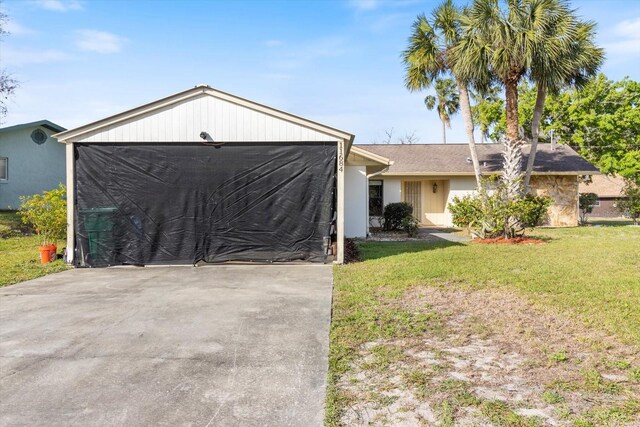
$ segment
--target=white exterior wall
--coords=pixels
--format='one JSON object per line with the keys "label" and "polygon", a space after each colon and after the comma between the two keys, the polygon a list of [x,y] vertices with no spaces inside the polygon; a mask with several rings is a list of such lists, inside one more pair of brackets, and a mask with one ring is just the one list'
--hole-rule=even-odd
{"label": "white exterior wall", "polygon": [[366,166],[350,166],[346,165],[345,170],[345,237],[366,237],[367,233],[368,215],[368,204],[367,200],[368,182],[366,175]]}
{"label": "white exterior wall", "polygon": [[214,141],[233,142],[288,142],[300,141],[309,142],[320,141],[324,142],[337,141],[337,138],[297,124],[206,94],[198,96],[143,115],[110,126],[82,136],[73,142],[102,142],[107,143],[130,142],[201,142],[199,135],[202,131],[208,132]]}
{"label": "white exterior wall", "polygon": [[445,214],[445,226],[453,226],[451,213],[448,208],[449,203],[451,203],[454,197],[463,197],[466,195],[473,193],[477,190],[476,180],[474,176],[462,176],[460,177],[453,177],[449,178],[449,193],[446,201]]}
{"label": "white exterior wall", "polygon": [[[383,180],[383,207],[390,203],[396,203],[401,202],[401,178],[389,177],[381,177]],[[371,179],[378,179],[378,177],[374,177],[376,178]]]}

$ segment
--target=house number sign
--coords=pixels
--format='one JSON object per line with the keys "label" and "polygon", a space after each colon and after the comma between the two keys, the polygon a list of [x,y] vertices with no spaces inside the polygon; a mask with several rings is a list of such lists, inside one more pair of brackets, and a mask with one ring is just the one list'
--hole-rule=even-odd
{"label": "house number sign", "polygon": [[343,143],[342,141],[338,143],[338,168],[340,172],[343,172],[344,168],[344,158],[343,147]]}

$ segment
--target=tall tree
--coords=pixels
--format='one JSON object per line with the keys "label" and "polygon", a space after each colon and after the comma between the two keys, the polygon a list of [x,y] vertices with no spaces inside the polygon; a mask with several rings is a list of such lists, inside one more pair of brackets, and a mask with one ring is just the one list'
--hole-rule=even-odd
{"label": "tall tree", "polygon": [[[602,54],[593,44],[593,24],[580,22],[564,0],[508,0],[504,2],[497,0],[474,0],[462,23],[463,34],[462,41],[454,50],[453,55],[457,60],[457,73],[467,79],[486,78],[488,72],[499,81],[505,90],[506,134],[505,143],[507,152],[518,150],[521,137],[519,124],[518,87],[523,79],[529,78],[538,84],[539,94],[535,108],[536,116],[532,130],[536,145],[540,117],[547,92],[572,83],[577,83],[596,71],[601,62]],[[535,158],[535,146],[525,179],[528,183]]]}
{"label": "tall tree", "polygon": [[[590,79],[582,88],[571,86],[562,89],[557,93],[550,93],[546,98],[540,124],[540,141],[548,142],[552,131],[556,140],[572,147],[588,160],[598,166],[604,174],[617,174],[640,183],[640,87],[640,83],[626,78],[619,81],[608,80],[604,73]],[[524,83],[519,88],[519,108],[520,126],[530,130],[537,96],[537,87]],[[505,113],[504,109],[489,124],[494,130],[493,134],[499,137],[504,134],[506,127]]]}
{"label": "tall tree", "polygon": [[531,79],[535,82],[537,90],[531,125],[531,147],[524,179],[525,190],[528,190],[537,151],[541,121],[546,97],[549,92],[556,94],[564,87],[573,86],[580,89],[597,73],[604,60],[604,51],[594,43],[596,23],[580,21],[564,2],[559,2],[551,11],[549,34],[542,42],[535,55],[530,74]]}
{"label": "tall tree", "polygon": [[451,79],[438,79],[435,84],[435,91],[436,95],[430,95],[426,96],[424,101],[428,110],[433,110],[435,107],[442,123],[442,131],[443,143],[446,144],[446,127],[451,128],[450,120],[451,116],[457,113],[460,107],[459,96],[456,90],[455,82]]}
{"label": "tall tree", "polygon": [[[6,101],[13,95],[18,86],[18,81],[16,80],[9,74],[4,69],[0,69],[0,122],[1,124],[7,113]],[[8,20],[8,16],[0,11],[0,41],[8,33],[5,28],[6,23]]]}
{"label": "tall tree", "polygon": [[478,124],[481,132],[481,143],[485,143],[486,140],[492,140],[496,143],[501,137],[496,133],[495,126],[500,120],[504,112],[504,100],[499,96],[500,87],[492,85],[481,92],[477,91],[472,92],[471,96],[474,102],[472,107],[472,111],[474,122]]}
{"label": "tall tree", "polygon": [[460,27],[461,11],[453,4],[452,0],[446,0],[433,11],[431,21],[427,19],[425,15],[419,15],[412,25],[412,33],[409,39],[409,45],[402,55],[405,66],[405,86],[411,91],[417,91],[431,87],[438,78],[452,74],[458,88],[460,108],[465,124],[472,162],[478,187],[482,186],[482,177],[475,144],[474,129],[468,90],[471,80],[463,78],[454,72],[454,60],[450,54],[452,48],[460,43],[461,37]]}

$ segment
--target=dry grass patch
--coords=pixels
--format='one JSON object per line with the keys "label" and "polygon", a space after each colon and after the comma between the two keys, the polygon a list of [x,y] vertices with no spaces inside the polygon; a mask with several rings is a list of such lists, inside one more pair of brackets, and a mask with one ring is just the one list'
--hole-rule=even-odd
{"label": "dry grass patch", "polygon": [[640,362],[639,349],[604,333],[587,328],[583,324],[535,306],[517,294],[497,289],[463,289],[455,284],[436,287],[412,287],[394,303],[415,314],[422,310],[442,321],[437,334],[427,333],[399,338],[389,337],[360,345],[346,372],[336,385],[348,399],[340,419],[342,425],[391,425],[396,426],[457,425],[535,426],[539,425],[584,426],[615,425],[640,425],[640,383],[636,378]]}

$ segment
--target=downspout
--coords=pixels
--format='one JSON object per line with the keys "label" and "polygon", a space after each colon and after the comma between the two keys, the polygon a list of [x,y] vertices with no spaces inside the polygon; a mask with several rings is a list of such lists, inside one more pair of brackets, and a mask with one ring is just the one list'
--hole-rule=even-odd
{"label": "downspout", "polygon": [[[379,171],[371,174],[366,175],[367,180],[366,181],[367,191],[365,192],[366,196],[366,201],[365,205],[366,209],[366,216],[367,220],[366,222],[367,226],[366,231],[366,237],[368,237],[370,233],[370,224],[368,208],[369,208],[369,179],[376,176],[386,173],[391,165],[387,165],[386,167]],[[383,198],[384,196],[384,185],[383,187]]]}

